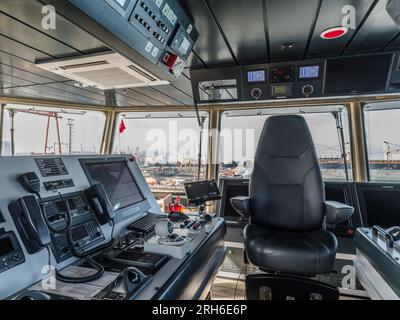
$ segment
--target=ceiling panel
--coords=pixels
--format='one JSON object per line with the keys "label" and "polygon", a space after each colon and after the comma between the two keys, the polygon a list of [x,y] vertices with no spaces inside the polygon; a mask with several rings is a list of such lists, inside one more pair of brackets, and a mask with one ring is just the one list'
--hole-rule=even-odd
{"label": "ceiling panel", "polygon": [[[43,70],[35,66],[35,64],[30,61],[24,59],[10,54],[0,50],[0,63],[11,67],[15,69],[18,69],[32,74],[47,79],[47,81],[65,81],[66,78]],[[2,40],[0,36],[0,47]]]}
{"label": "ceiling panel", "polygon": [[23,79],[30,81],[31,83],[46,84],[44,83],[54,82],[54,80],[26,71],[22,69],[10,66],[11,65],[3,64],[0,59],[0,73],[2,73],[17,77]]}
{"label": "ceiling panel", "polygon": [[[374,1],[375,0],[323,0],[315,28],[309,48],[306,55],[310,57],[325,55],[340,55],[349,41],[351,39],[355,32],[362,22],[364,18]],[[344,16],[342,13],[342,8],[346,5],[352,5],[356,10],[356,29],[350,29],[346,35],[340,38],[329,40],[325,40],[320,37],[320,33],[330,28],[342,25],[342,20]]]}
{"label": "ceiling panel", "polygon": [[40,47],[40,51],[44,52],[53,57],[59,57],[73,55],[78,53],[78,51],[46,35],[11,18],[0,12],[0,33],[4,36],[11,38],[30,47],[35,48]]}
{"label": "ceiling panel", "polygon": [[17,77],[11,76],[8,74],[3,72],[3,71],[0,65],[0,79],[1,85],[0,85],[2,88],[6,88],[18,86],[23,86],[32,84],[33,83],[25,80],[25,79]]}
{"label": "ceiling panel", "polygon": [[37,59],[44,59],[49,58],[49,55],[45,53],[35,49],[28,47],[25,45],[17,42],[9,38],[5,37],[0,34],[0,51],[16,56],[25,60],[33,62]]}
{"label": "ceiling panel", "polygon": [[61,16],[57,16],[56,25],[56,29],[43,29],[41,26],[43,15],[41,11],[43,6],[42,4],[36,1],[18,0],[2,0],[0,3],[0,10],[20,21],[43,33],[44,33],[64,43],[73,48],[82,52],[88,52],[97,51],[107,48],[104,44],[78,27],[72,24]]}
{"label": "ceiling panel", "polygon": [[216,15],[218,21],[234,53],[236,58],[239,63],[247,63],[257,61],[265,61],[269,58],[263,12],[263,0],[209,0],[212,8]]}
{"label": "ceiling panel", "polygon": [[[271,60],[295,60],[303,58],[311,30],[318,12],[319,0],[267,0],[267,16],[269,36],[271,55]],[[282,50],[281,45],[287,43],[292,43],[296,44],[293,49]]]}
{"label": "ceiling panel", "polygon": [[120,89],[116,91],[117,93],[118,94],[135,100],[140,101],[141,105],[156,105],[165,104],[155,99],[138,92],[128,88],[126,89]]}
{"label": "ceiling panel", "polygon": [[385,51],[389,51],[400,50],[400,32],[396,35],[395,39],[394,37],[390,43],[388,43],[387,47],[384,48]]}
{"label": "ceiling panel", "polygon": [[200,36],[195,46],[195,50],[202,60],[209,66],[224,64],[236,64],[223,37],[219,30],[217,25],[213,18],[211,13],[207,7],[205,0],[178,0],[186,12],[192,16],[195,22],[195,26],[200,32]]}
{"label": "ceiling panel", "polygon": [[163,85],[159,86],[154,86],[153,88],[154,90],[162,93],[169,96],[175,103],[176,104],[193,105],[193,101],[192,97],[187,94],[179,89],[171,85]]}
{"label": "ceiling panel", "polygon": [[39,99],[50,100],[68,101],[77,103],[88,104],[96,104],[94,100],[81,96],[69,93],[68,92],[51,88],[45,85],[35,85],[35,86],[12,88],[13,89],[6,89],[0,90],[0,95],[11,96],[17,98],[30,98],[34,97]]}
{"label": "ceiling panel", "polygon": [[398,33],[399,29],[394,22],[386,10],[387,0],[380,0],[371,13],[353,40],[345,51],[346,54],[363,52],[363,53],[379,51],[387,45]]}
{"label": "ceiling panel", "polygon": [[173,98],[171,96],[160,91],[158,89],[162,87],[163,86],[158,86],[156,87],[146,87],[131,89],[133,90],[140,93],[153,97],[153,98],[163,102],[168,105],[181,105],[184,104],[180,102],[180,101]]}
{"label": "ceiling panel", "polygon": [[183,92],[190,97],[192,97],[192,91],[191,82],[188,78],[183,75],[171,83],[172,86],[178,89]]}
{"label": "ceiling panel", "polygon": [[194,50],[190,55],[187,61],[187,66],[191,68],[201,68],[206,67],[206,64],[201,61],[195,53]]}
{"label": "ceiling panel", "polygon": [[141,101],[134,99],[131,98],[124,94],[119,94],[119,92],[116,96],[117,105],[120,106],[142,106],[147,105],[147,104]]}

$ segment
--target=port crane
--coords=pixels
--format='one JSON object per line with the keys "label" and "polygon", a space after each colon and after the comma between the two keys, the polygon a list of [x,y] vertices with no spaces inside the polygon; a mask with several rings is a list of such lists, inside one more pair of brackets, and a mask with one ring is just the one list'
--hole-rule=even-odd
{"label": "port crane", "polygon": [[[57,139],[58,149],[58,154],[62,154],[62,147],[60,129],[59,119],[62,119],[62,115],[61,117],[60,114],[77,114],[82,115],[86,112],[75,113],[71,112],[67,112],[63,110],[59,111],[51,111],[39,110],[32,108],[28,109],[18,108],[9,108],[11,123],[10,129],[11,133],[11,154],[14,155],[15,151],[15,144],[14,133],[15,129],[14,124],[14,117],[16,113],[23,113],[30,114],[38,116],[47,117],[46,131],[45,140],[44,151],[44,155],[48,155],[48,149],[49,131],[51,119],[55,119]],[[69,135],[69,147],[70,155],[72,151],[71,147],[73,119],[68,119],[68,124],[70,132]]]}
{"label": "port crane", "polygon": [[393,143],[389,141],[384,141],[384,160],[389,161],[391,160],[392,155],[400,152],[400,145],[398,144]]}

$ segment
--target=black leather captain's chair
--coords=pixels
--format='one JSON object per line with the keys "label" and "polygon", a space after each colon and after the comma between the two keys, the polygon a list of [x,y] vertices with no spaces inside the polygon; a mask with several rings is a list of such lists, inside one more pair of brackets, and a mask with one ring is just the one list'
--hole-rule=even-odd
{"label": "black leather captain's chair", "polygon": [[250,223],[245,227],[244,234],[245,248],[249,261],[262,270],[282,274],[310,277],[320,274],[326,274],[331,272],[334,264],[337,247],[337,239],[333,234],[325,230],[325,224],[335,224],[348,220],[354,211],[352,207],[335,202],[325,201],[324,187],[314,146],[310,132],[304,118],[300,116],[289,115],[268,117],[261,135],[254,162],[254,170],[251,177],[249,197],[237,197],[231,199],[231,205]]}

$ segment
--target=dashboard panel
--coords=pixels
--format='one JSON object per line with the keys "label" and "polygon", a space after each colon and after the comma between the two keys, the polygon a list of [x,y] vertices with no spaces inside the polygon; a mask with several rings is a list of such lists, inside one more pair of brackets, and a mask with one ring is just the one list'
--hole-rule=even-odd
{"label": "dashboard panel", "polygon": [[191,76],[193,95],[197,103],[214,103],[227,102],[218,98],[222,95],[215,92],[209,92],[210,98],[201,94],[201,84],[212,81],[216,83],[223,79],[237,79],[235,85],[229,89],[237,91],[237,95],[228,101],[230,102],[255,101],[268,101],[280,99],[303,99],[356,96],[372,94],[391,94],[400,92],[400,57],[398,53],[383,53],[376,54],[320,59],[247,65],[214,69],[201,69],[191,70]]}
{"label": "dashboard panel", "polygon": [[[158,244],[154,226],[157,221],[166,220],[137,163],[129,156],[103,156],[14,157],[0,157],[0,179],[6,183],[6,187],[0,189],[0,261],[0,299],[32,298],[31,294],[50,299],[99,299],[103,300],[142,299],[181,297],[197,300],[208,286],[216,266],[222,263],[225,253],[223,238],[226,232],[224,220],[216,217],[208,221],[197,216],[190,218],[199,229],[182,228],[180,223],[173,224],[173,229],[185,243],[182,248]],[[116,278],[138,275],[140,282],[125,284],[124,291],[115,285]],[[149,233],[144,234],[136,230],[143,230],[143,222],[155,217],[154,224],[147,225]],[[174,287],[175,277],[180,277],[187,287]],[[189,280],[194,274],[202,280],[192,284]],[[178,269],[187,270],[185,277],[176,273]],[[182,250],[182,255],[175,255],[176,250]],[[54,273],[56,279],[51,280]]]}

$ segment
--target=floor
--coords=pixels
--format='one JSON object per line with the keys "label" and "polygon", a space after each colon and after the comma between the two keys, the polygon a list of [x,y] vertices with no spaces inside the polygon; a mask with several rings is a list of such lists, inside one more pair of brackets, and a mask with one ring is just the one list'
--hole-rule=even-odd
{"label": "floor", "polygon": [[[245,300],[245,274],[248,272],[252,273],[257,269],[254,267],[244,266],[243,262],[242,249],[238,248],[228,248],[228,253],[224,262],[211,289],[211,296],[212,300]],[[328,283],[335,286],[341,287],[341,282],[344,275],[339,272],[334,272],[330,275],[317,278],[320,281]],[[364,299],[367,297],[357,283],[357,290],[351,290],[351,295],[341,295],[340,300],[353,300]],[[352,261],[344,259],[338,259],[335,264],[335,270],[341,270],[344,265],[352,264]]]}
{"label": "floor", "polygon": [[222,277],[218,276],[215,281],[211,290],[212,294],[212,300],[245,300],[245,284],[244,280],[236,279],[237,280]]}

